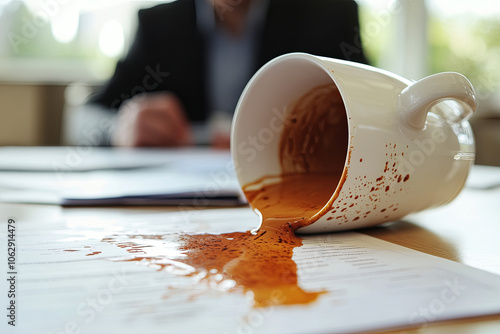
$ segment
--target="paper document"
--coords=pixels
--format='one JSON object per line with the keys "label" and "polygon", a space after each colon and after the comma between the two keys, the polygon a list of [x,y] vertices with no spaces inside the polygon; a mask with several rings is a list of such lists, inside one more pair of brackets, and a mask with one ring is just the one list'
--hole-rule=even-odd
{"label": "paper document", "polygon": [[466,183],[466,187],[469,189],[482,190],[490,190],[500,188],[500,175],[498,167],[492,166],[475,165],[471,170]]}
{"label": "paper document", "polygon": [[69,172],[115,169],[126,169],[146,167],[161,165],[169,162],[175,160],[176,154],[165,154],[165,149],[155,149],[143,148],[139,149],[121,148],[87,147],[0,147],[0,171],[31,171],[58,172],[62,171]]}
{"label": "paper document", "polygon": [[[303,236],[303,246],[294,249],[293,259],[297,265],[299,286],[306,291],[325,291],[315,302],[305,305],[273,305],[261,308],[252,308],[252,296],[237,292],[225,293],[211,289],[209,285],[193,285],[193,277],[183,276],[130,260],[135,256],[124,249],[135,244],[150,243],[149,247],[165,255],[169,249],[160,236],[178,232],[209,233],[244,231],[254,228],[259,220],[249,208],[121,215],[118,221],[116,215],[72,215],[70,210],[64,216],[46,220],[43,224],[36,220],[22,222],[19,234],[18,330],[23,333],[63,333],[68,329],[81,333],[235,333],[338,333],[359,332],[419,325],[440,320],[500,313],[500,281],[499,276],[389,243],[355,232]],[[105,241],[115,238],[124,241],[118,244]]]}
{"label": "paper document", "polygon": [[[56,204],[75,206],[90,205],[189,205],[197,206],[216,205],[234,205],[245,203],[233,169],[229,152],[205,149],[181,150],[157,150],[153,152],[141,150],[118,153],[113,149],[108,149],[110,158],[121,156],[138,164],[151,162],[155,156],[157,162],[164,161],[159,165],[139,168],[83,171],[56,170],[51,172],[4,171],[0,173],[0,201],[9,202]],[[95,157],[89,154],[88,159],[95,161],[84,164],[85,166],[101,164],[105,161],[111,162],[102,158],[104,150]],[[38,161],[41,167],[50,165],[49,161],[43,159]],[[123,160],[118,159],[113,166],[123,166]],[[150,157],[143,161],[142,159],[146,153]]]}

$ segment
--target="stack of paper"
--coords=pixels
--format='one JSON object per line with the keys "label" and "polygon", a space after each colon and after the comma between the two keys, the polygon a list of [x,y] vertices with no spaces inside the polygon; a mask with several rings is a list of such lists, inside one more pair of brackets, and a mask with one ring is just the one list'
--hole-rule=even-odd
{"label": "stack of paper", "polygon": [[57,204],[77,206],[82,205],[185,205],[193,206],[236,205],[245,203],[235,176],[229,152],[204,149],[178,150],[135,150],[86,148],[90,152],[78,154],[83,148],[62,148],[0,148],[0,189],[0,201],[11,202]]}

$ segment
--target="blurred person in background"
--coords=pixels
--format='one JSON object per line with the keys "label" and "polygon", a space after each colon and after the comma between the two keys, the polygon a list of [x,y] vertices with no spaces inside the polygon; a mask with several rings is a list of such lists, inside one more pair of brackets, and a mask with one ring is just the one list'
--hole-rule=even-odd
{"label": "blurred person in background", "polygon": [[[176,146],[198,144],[207,144],[221,148],[229,148],[229,135],[230,121],[240,95],[248,81],[258,68],[277,56],[291,52],[305,52],[317,55],[367,63],[360,42],[357,4],[352,0],[179,0],[139,11],[139,20],[135,39],[126,57],[117,64],[114,75],[87,103],[86,108],[97,110],[102,114],[113,115],[111,125],[98,144],[121,146]],[[85,122],[84,127],[93,122]]]}

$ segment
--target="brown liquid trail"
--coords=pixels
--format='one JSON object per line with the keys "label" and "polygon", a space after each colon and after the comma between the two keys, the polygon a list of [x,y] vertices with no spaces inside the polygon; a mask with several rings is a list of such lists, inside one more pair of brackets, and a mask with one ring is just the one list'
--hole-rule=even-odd
{"label": "brown liquid trail", "polygon": [[[128,261],[141,261],[167,271],[195,278],[195,284],[206,282],[210,287],[225,291],[253,292],[254,307],[312,303],[323,291],[305,292],[298,284],[297,267],[292,258],[294,248],[302,246],[302,240],[294,233],[297,228],[311,224],[329,201],[341,178],[347,153],[347,125],[346,114],[337,89],[332,84],[315,88],[301,98],[286,119],[280,143],[280,156],[283,174],[278,176],[268,176],[247,185],[243,189],[250,204],[261,216],[261,224],[258,230],[244,233],[210,234],[182,234],[159,236],[132,236],[124,242],[111,238],[104,240],[115,244],[134,254],[146,253]],[[149,250],[136,242],[139,237],[162,240],[165,247],[164,254],[149,256]]]}

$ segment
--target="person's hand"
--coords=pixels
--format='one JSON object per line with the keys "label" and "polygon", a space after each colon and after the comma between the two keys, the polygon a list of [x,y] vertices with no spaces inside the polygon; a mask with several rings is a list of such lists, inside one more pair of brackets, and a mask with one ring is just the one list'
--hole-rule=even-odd
{"label": "person's hand", "polygon": [[154,93],[137,96],[125,102],[120,108],[118,113],[114,131],[112,135],[112,144],[115,146],[175,146],[188,145],[192,144],[192,138],[191,129],[188,121],[184,115],[184,111],[180,102],[173,94],[167,93]]}
{"label": "person's hand", "polygon": [[221,134],[217,133],[212,136],[212,142],[211,144],[213,148],[218,149],[224,150],[230,148],[230,136],[226,134]]}

